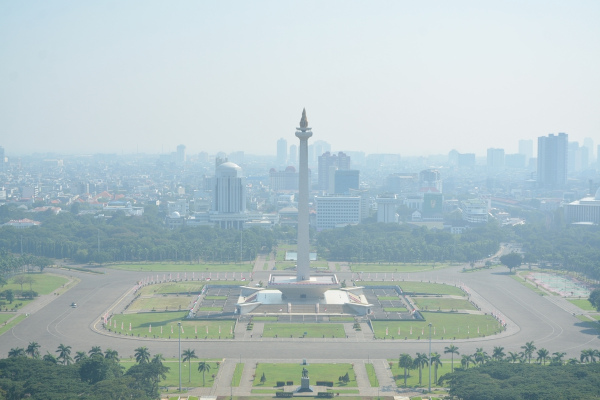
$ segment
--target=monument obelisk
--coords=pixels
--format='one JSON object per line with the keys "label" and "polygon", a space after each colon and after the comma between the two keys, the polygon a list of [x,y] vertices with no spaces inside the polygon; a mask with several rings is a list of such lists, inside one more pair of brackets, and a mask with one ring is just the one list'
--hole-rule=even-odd
{"label": "monument obelisk", "polygon": [[309,213],[308,204],[309,192],[308,169],[308,139],[313,136],[311,129],[308,125],[305,108],[303,110],[300,125],[294,134],[300,139],[299,154],[299,187],[298,210],[297,247],[297,281],[305,281],[310,279],[309,238]]}

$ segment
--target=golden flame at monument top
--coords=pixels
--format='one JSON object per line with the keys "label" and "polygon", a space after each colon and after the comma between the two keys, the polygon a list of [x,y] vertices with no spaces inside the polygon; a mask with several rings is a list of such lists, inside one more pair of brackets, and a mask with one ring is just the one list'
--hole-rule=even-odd
{"label": "golden flame at monument top", "polygon": [[300,124],[300,128],[307,128],[308,126],[308,122],[306,114],[306,112],[305,107],[303,110],[301,119]]}

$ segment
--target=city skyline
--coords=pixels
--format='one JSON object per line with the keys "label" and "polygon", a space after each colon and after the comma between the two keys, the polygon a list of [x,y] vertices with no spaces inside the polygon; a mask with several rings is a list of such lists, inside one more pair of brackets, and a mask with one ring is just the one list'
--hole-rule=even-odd
{"label": "city skyline", "polygon": [[576,2],[483,3],[468,1],[415,4],[408,2],[316,2],[200,3],[118,2],[88,3],[55,1],[0,4],[0,56],[5,62],[0,65],[0,134],[7,156],[50,152],[62,154],[133,153],[161,154],[173,152],[178,144],[184,143],[188,154],[244,151],[248,154],[275,155],[275,142],[282,137],[292,144],[298,110],[306,107],[316,136],[332,145],[332,151],[363,151],[368,154],[391,153],[412,156],[447,154],[451,149],[484,157],[488,148],[503,148],[506,154],[517,153],[519,139],[534,140],[542,136],[564,132],[581,144],[588,137],[599,143],[600,119],[595,111],[600,107],[597,44],[600,40],[600,3],[589,1]]}

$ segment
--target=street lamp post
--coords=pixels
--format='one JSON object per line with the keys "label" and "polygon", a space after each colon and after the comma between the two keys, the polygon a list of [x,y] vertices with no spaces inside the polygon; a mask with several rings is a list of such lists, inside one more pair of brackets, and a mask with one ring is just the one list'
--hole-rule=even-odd
{"label": "street lamp post", "polygon": [[432,336],[431,335],[432,323],[430,323],[428,324],[429,328],[429,393],[431,393],[431,340]]}
{"label": "street lamp post", "polygon": [[179,357],[179,392],[183,391],[182,390],[181,377],[181,322],[178,322],[178,326],[179,338],[178,342],[179,344],[179,353],[178,351]]}

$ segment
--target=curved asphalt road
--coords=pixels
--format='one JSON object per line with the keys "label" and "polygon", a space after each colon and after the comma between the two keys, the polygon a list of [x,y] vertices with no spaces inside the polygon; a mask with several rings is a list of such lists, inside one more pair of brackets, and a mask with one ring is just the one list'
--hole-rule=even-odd
{"label": "curved asphalt road", "polygon": [[[551,353],[560,351],[568,353],[566,357],[579,357],[581,349],[600,348],[599,331],[585,327],[572,313],[568,303],[553,296],[540,296],[509,277],[503,267],[471,273],[461,273],[463,267],[452,267],[422,273],[396,274],[395,279],[465,284],[472,292],[472,298],[486,311],[498,311],[507,317],[509,324],[507,331],[500,335],[477,339],[449,341],[432,341],[432,350],[443,354],[444,347],[454,343],[462,354],[472,354],[478,346],[491,354],[494,346],[504,346],[504,353],[521,351],[520,346],[532,340],[538,349],[544,347]],[[5,357],[12,347],[27,347],[29,342],[36,341],[41,345],[41,353],[54,353],[59,344],[71,345],[73,354],[77,351],[87,351],[93,346],[117,350],[123,358],[133,354],[138,346],[147,346],[152,354],[161,353],[166,357],[178,357],[178,344],[176,340],[150,340],[108,336],[94,331],[93,326],[107,310],[141,279],[147,277],[149,273],[113,270],[107,269],[103,275],[57,270],[61,274],[76,276],[81,282],[39,309],[34,311],[22,322],[0,337],[0,357]],[[243,339],[216,341],[182,340],[182,348],[194,348],[197,354],[207,358],[275,359],[279,360],[324,359],[334,360],[379,359],[395,358],[401,353],[428,352],[428,341],[333,339],[267,339],[255,338],[248,340]],[[254,279],[267,281],[269,272],[255,272]],[[338,273],[340,280],[351,280],[350,273]],[[78,303],[77,309],[69,307],[72,302]]]}

